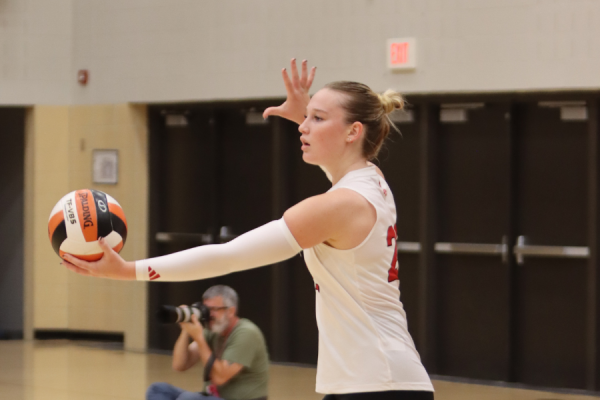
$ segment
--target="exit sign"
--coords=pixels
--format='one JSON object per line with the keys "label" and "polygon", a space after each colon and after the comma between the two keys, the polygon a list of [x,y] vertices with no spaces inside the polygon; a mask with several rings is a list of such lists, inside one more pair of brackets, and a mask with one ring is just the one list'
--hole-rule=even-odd
{"label": "exit sign", "polygon": [[396,39],[388,39],[387,44],[387,60],[388,68],[395,70],[412,70],[416,68],[416,40],[413,38],[400,38]]}

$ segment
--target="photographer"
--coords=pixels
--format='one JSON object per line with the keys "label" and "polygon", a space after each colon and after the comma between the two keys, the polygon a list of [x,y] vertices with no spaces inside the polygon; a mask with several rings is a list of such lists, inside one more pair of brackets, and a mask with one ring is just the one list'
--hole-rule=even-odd
{"label": "photographer", "polygon": [[268,355],[264,338],[259,328],[249,320],[237,317],[238,299],[237,293],[232,288],[222,285],[210,287],[203,295],[203,303],[210,311],[210,321],[204,329],[194,314],[191,322],[180,323],[181,333],[174,346],[172,367],[177,371],[186,371],[200,361],[204,366],[204,393],[188,392],[166,383],[154,383],[147,389],[146,400],[201,400],[222,398],[230,400],[266,400],[268,385]]}

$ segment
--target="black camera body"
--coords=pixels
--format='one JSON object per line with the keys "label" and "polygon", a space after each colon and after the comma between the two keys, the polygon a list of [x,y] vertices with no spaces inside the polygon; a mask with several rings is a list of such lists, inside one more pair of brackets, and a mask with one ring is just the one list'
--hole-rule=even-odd
{"label": "black camera body", "polygon": [[157,313],[157,317],[160,322],[164,324],[180,323],[185,322],[190,322],[192,315],[196,315],[203,328],[207,326],[210,319],[210,310],[201,302],[197,302],[189,306],[179,306],[179,307],[167,305],[161,306]]}

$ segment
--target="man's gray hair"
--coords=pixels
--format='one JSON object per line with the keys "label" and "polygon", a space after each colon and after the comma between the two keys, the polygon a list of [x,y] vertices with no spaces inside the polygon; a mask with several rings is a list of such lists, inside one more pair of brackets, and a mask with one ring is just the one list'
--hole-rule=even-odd
{"label": "man's gray hair", "polygon": [[221,296],[223,300],[224,305],[228,307],[234,307],[238,308],[238,296],[235,290],[229,286],[223,285],[215,285],[206,290],[203,295],[203,300],[205,300],[216,297]]}

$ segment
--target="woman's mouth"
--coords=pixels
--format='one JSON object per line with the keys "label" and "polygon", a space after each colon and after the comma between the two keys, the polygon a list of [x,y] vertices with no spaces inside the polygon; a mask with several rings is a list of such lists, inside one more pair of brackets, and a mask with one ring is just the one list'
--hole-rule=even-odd
{"label": "woman's mouth", "polygon": [[301,138],[300,141],[301,139],[302,144],[301,148],[302,150],[306,150],[310,145],[307,141]]}

